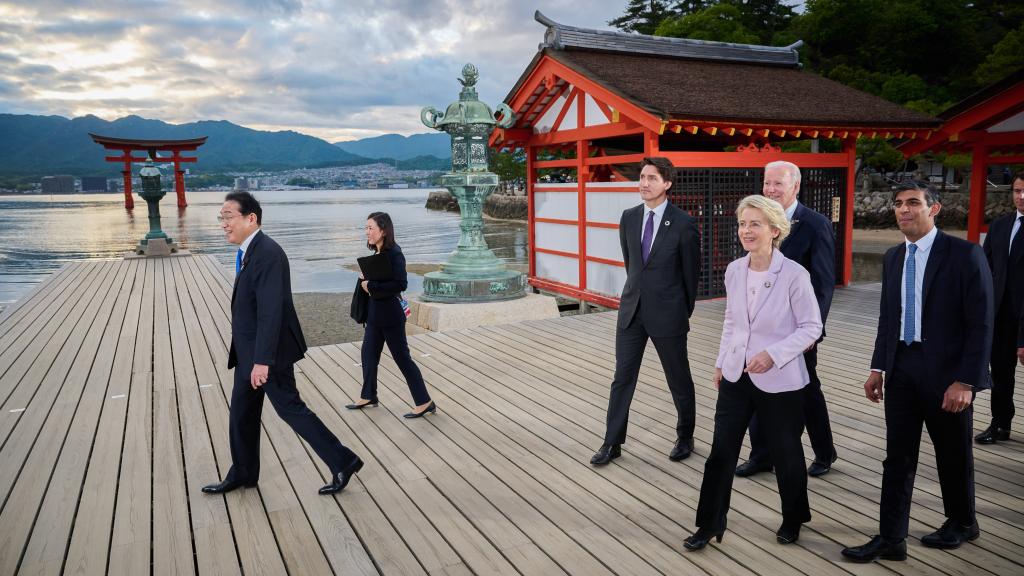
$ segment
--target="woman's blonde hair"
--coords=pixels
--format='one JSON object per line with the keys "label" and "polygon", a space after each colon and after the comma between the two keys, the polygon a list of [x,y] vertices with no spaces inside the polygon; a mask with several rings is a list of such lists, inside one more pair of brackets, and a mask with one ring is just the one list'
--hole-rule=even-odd
{"label": "woman's blonde hair", "polygon": [[781,204],[776,201],[761,195],[751,195],[742,199],[737,206],[736,213],[737,218],[739,219],[743,211],[748,208],[752,208],[760,210],[766,218],[769,225],[779,231],[779,235],[773,239],[773,247],[777,249],[790,231],[791,225]]}

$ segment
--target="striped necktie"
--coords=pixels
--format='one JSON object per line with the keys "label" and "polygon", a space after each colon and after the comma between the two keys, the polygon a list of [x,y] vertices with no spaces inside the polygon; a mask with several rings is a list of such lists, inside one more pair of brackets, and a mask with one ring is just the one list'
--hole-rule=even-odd
{"label": "striped necktie", "polygon": [[908,255],[905,264],[905,283],[904,287],[905,293],[904,323],[903,338],[904,343],[908,345],[914,343],[915,328],[916,300],[915,288],[916,286],[916,260],[915,255],[917,248],[916,244],[909,244]]}

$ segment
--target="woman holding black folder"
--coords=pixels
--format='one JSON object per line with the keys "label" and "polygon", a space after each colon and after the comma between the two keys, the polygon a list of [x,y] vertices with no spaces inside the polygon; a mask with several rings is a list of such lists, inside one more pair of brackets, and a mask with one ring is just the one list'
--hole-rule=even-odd
{"label": "woman holding black folder", "polygon": [[411,357],[405,333],[406,315],[400,300],[400,295],[407,287],[406,261],[400,247],[395,243],[393,223],[389,215],[383,211],[369,214],[365,228],[368,248],[375,251],[376,257],[386,258],[390,264],[390,273],[371,279],[361,278],[360,286],[370,296],[361,355],[363,375],[363,385],[359,402],[345,406],[349,409],[360,409],[378,405],[377,388],[377,373],[381,353],[386,342],[396,363],[406,380],[416,406],[412,412],[405,414],[404,418],[417,418],[436,411],[436,406],[430,397],[419,369]]}

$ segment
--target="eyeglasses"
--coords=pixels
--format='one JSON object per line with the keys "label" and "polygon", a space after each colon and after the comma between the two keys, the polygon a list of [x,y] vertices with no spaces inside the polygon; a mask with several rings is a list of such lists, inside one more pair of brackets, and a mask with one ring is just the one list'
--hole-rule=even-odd
{"label": "eyeglasses", "polygon": [[217,217],[217,222],[222,223],[230,221],[237,217],[241,216],[241,214],[219,214]]}

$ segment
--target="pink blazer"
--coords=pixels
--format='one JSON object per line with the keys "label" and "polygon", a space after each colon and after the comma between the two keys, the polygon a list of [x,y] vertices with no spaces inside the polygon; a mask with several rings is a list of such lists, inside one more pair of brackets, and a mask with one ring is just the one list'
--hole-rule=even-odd
{"label": "pink blazer", "polygon": [[808,272],[798,263],[785,257],[777,248],[773,253],[766,281],[771,286],[759,290],[752,320],[748,320],[747,291],[747,278],[750,258],[749,254],[730,263],[725,274],[727,301],[719,352],[715,367],[721,368],[725,379],[734,382],[738,381],[747,362],[761,351],[767,351],[775,365],[763,374],[749,374],[754,385],[765,392],[774,393],[800,389],[810,381],[802,353],[821,336],[822,328],[820,313]]}

